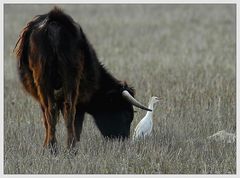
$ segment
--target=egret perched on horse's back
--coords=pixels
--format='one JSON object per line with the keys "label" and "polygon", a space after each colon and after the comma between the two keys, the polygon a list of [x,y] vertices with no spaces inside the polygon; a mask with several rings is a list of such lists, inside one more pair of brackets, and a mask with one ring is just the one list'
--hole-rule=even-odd
{"label": "egret perched on horse's back", "polygon": [[151,96],[149,103],[148,108],[152,110],[153,111],[147,111],[147,112],[144,118],[139,122],[134,131],[133,140],[137,140],[136,139],[144,137],[151,134],[153,126],[153,121],[152,121],[154,105],[155,103],[159,102],[159,101],[158,97],[153,96],[152,98]]}

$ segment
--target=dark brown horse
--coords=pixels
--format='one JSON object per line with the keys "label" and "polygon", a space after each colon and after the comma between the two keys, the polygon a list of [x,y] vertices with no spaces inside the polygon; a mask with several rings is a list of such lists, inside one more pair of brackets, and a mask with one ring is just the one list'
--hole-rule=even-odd
{"label": "dark brown horse", "polygon": [[79,141],[85,112],[92,115],[98,128],[105,137],[114,138],[125,138],[129,137],[130,131],[130,126],[133,119],[133,105],[146,110],[149,110],[133,98],[134,94],[134,90],[125,83],[114,78],[103,66],[99,61],[95,52],[81,28],[71,17],[56,7],[47,14],[37,16],[31,21],[26,26],[22,31],[15,48],[18,61],[18,68],[20,79],[26,91],[34,97],[40,104],[44,117],[45,135],[44,146],[55,147],[56,140],[55,135],[55,128],[60,110],[63,114],[68,134],[67,143],[68,147],[74,146],[76,141]]}

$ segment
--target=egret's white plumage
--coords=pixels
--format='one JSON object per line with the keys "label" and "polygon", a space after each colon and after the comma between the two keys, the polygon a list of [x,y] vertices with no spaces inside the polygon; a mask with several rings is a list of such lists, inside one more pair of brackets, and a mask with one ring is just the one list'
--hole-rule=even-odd
{"label": "egret's white plumage", "polygon": [[133,140],[135,140],[139,138],[140,138],[144,137],[143,138],[148,135],[150,135],[153,127],[153,121],[152,121],[154,105],[155,103],[159,102],[158,98],[154,96],[152,97],[151,98],[149,102],[148,108],[152,110],[153,111],[147,111],[147,112],[144,118],[139,122],[134,131]]}

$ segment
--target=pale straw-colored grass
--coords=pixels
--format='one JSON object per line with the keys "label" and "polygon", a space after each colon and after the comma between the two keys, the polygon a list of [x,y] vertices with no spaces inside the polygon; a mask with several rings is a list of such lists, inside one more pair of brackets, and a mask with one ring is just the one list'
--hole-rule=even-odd
{"label": "pale straw-colored grass", "polygon": [[[221,174],[236,174],[236,145],[209,141],[207,137],[222,129],[232,133],[236,133],[236,8],[234,5],[59,5],[80,24],[95,48],[101,60],[113,75],[120,79],[128,81],[136,90],[136,97],[146,105],[151,95],[162,97],[162,99],[156,108],[153,119],[153,135],[145,140],[134,142],[127,140],[122,142],[103,140],[90,115],[86,115],[81,138],[81,142],[77,144],[78,152],[76,156],[66,152],[65,147],[66,131],[62,118],[57,127],[57,136],[60,152],[58,156],[53,156],[42,149],[44,130],[39,107],[35,101],[23,92],[16,71],[16,60],[11,53],[21,29],[35,15],[44,13],[51,9],[52,5],[11,5],[4,6],[4,35],[5,39],[4,48],[4,174],[28,173],[53,174],[91,174],[96,173],[161,174],[197,174],[214,173]],[[136,112],[131,128],[131,136],[136,125],[146,112],[135,108]]]}

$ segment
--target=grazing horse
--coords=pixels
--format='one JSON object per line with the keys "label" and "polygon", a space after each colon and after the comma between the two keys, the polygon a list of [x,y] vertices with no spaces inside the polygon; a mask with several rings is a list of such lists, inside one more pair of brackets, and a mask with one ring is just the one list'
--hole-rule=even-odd
{"label": "grazing horse", "polygon": [[43,114],[45,130],[45,134],[44,147],[49,146],[54,149],[56,144],[55,130],[60,110],[63,116],[67,130],[67,142],[68,148],[74,147],[76,141],[80,141],[80,135],[85,112],[92,115],[98,128],[104,137],[113,138],[128,138],[130,133],[130,128],[133,117],[133,105],[145,110],[149,110],[134,98],[134,92],[133,88],[128,86],[126,82],[120,81],[113,77],[104,67],[99,61],[94,49],[87,38],[79,24],[74,21],[71,17],[55,6],[49,13],[37,16],[24,27],[16,44],[15,50],[18,62],[18,70],[21,82],[26,91],[37,100],[41,107]]}

